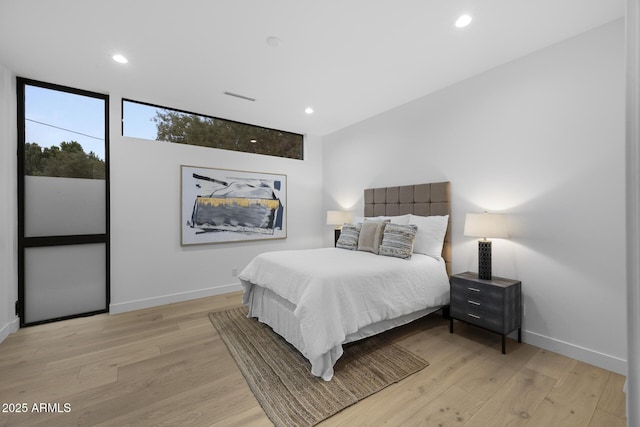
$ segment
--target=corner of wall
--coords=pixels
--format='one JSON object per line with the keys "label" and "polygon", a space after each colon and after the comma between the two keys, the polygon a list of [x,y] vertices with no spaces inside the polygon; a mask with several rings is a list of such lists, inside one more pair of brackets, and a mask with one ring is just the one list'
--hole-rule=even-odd
{"label": "corner of wall", "polygon": [[16,150],[17,139],[16,118],[16,98],[15,77],[12,72],[0,65],[0,193],[4,202],[0,205],[0,342],[19,328],[19,319],[15,314],[15,302],[18,298],[17,281],[17,173]]}

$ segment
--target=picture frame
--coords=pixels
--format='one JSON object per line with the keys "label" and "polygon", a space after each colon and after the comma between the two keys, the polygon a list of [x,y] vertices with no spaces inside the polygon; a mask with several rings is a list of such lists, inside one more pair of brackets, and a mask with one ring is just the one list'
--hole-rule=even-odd
{"label": "picture frame", "polygon": [[181,165],[181,245],[192,245],[276,239],[287,238],[287,175],[279,174]]}

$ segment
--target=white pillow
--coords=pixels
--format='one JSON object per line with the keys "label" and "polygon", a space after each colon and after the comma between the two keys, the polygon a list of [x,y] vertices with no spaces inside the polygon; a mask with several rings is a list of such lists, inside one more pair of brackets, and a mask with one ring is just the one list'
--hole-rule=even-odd
{"label": "white pillow", "polygon": [[363,223],[365,218],[361,216],[354,216],[353,221],[353,223],[354,225],[361,224]]}
{"label": "white pillow", "polygon": [[411,216],[410,214],[405,214],[407,215],[393,216],[366,217],[356,216],[353,220],[353,224],[363,223],[365,219],[375,221],[383,221],[387,220],[394,224],[407,225],[409,224],[409,220]]}
{"label": "white pillow", "polygon": [[422,253],[433,257],[437,259],[441,259],[444,240],[448,224],[449,215],[439,216],[424,216],[410,215],[409,224],[414,224],[418,226],[418,230],[416,234],[413,251],[415,253]]}

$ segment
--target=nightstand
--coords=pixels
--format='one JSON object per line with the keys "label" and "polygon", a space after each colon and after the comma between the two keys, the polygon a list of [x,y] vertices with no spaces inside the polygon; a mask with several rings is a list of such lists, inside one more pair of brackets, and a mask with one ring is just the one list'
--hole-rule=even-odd
{"label": "nightstand", "polygon": [[466,272],[460,274],[452,275],[450,279],[450,333],[453,333],[453,323],[454,319],[498,333],[502,336],[502,354],[505,354],[505,339],[506,335],[518,329],[518,342],[521,343],[521,319],[522,315],[521,282],[516,280],[507,279],[494,276],[491,280],[478,279],[478,273]]}

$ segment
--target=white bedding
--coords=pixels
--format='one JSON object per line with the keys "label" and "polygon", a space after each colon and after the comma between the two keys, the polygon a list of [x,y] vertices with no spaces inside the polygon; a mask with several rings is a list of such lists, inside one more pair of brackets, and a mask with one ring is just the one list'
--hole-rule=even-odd
{"label": "white bedding", "polygon": [[[305,357],[311,361],[313,374],[328,380],[333,376],[332,366],[342,353],[341,345],[347,337],[376,323],[397,318],[432,307],[439,307],[449,303],[449,284],[444,261],[429,256],[415,253],[409,260],[377,255],[368,252],[329,248],[320,249],[270,252],[259,255],[239,275],[244,288],[243,304],[249,304],[253,284],[267,289],[292,304],[293,314],[299,323],[301,342],[292,342]],[[333,355],[331,366],[325,366],[320,362],[328,352]]]}

